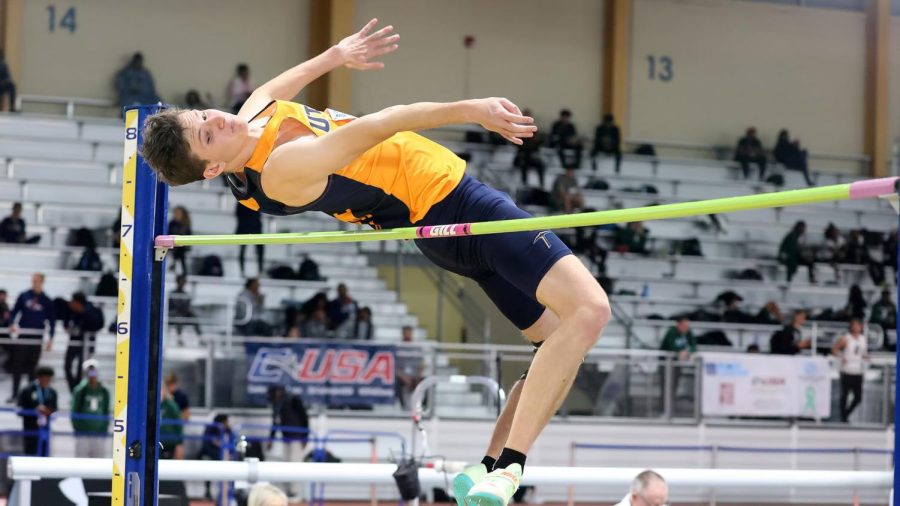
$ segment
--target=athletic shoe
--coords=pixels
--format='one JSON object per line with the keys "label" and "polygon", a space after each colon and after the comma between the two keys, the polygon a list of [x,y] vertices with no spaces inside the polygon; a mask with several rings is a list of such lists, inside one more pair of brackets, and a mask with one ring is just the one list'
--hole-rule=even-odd
{"label": "athletic shoe", "polygon": [[466,499],[466,505],[471,506],[507,506],[518,488],[522,474],[522,467],[518,464],[513,464],[504,469],[497,469],[488,474],[481,482],[472,487]]}
{"label": "athletic shoe", "polygon": [[488,473],[484,464],[480,463],[475,465],[467,467],[454,478],[453,483],[453,491],[458,506],[466,506],[466,498],[471,488],[476,484],[484,480]]}

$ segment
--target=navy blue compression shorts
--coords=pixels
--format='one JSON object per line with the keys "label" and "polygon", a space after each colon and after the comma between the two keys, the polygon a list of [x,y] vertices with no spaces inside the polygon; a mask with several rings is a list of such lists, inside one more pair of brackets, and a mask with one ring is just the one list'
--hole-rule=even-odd
{"label": "navy blue compression shorts", "polygon": [[[548,270],[562,257],[571,254],[570,250],[552,231],[518,232],[452,238],[418,239],[415,242],[424,255],[439,267],[472,279],[478,283],[501,312],[522,331],[535,323],[544,311],[544,306],[537,301],[536,292],[539,283]],[[525,218],[532,217],[529,213],[517,207],[509,196],[466,175],[459,184],[445,199],[433,206],[417,226],[430,226]]]}

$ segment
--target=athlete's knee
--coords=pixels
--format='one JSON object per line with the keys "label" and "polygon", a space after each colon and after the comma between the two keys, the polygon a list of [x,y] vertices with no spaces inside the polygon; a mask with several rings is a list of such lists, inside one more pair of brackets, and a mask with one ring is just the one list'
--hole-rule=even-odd
{"label": "athlete's knee", "polygon": [[579,301],[571,316],[582,330],[584,339],[592,344],[598,340],[602,331],[608,324],[611,319],[611,310],[608,298],[601,290],[599,292],[583,299]]}

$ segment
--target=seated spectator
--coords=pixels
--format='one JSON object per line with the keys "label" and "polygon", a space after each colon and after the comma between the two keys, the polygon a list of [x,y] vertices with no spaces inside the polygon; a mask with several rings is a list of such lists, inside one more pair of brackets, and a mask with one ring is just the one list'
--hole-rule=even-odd
{"label": "seated spectator", "polygon": [[182,344],[181,337],[182,328],[186,325],[194,328],[195,332],[199,337],[202,333],[201,328],[197,320],[197,315],[192,306],[191,296],[185,288],[187,279],[185,274],[179,274],[176,278],[176,288],[169,292],[168,310],[170,318],[185,319],[190,319],[194,321],[187,323],[183,321],[173,323],[179,343]]}
{"label": "seated spectator", "polygon": [[327,310],[329,322],[337,337],[342,338],[350,337],[352,335],[359,306],[356,302],[350,295],[347,287],[344,283],[340,283],[337,288],[337,297],[328,303]]}
{"label": "seated spectator", "polygon": [[756,353],[756,354],[760,353],[760,347],[756,343],[752,343],[748,345],[746,349],[746,353]]}
{"label": "seated spectator", "polygon": [[[536,132],[534,136],[530,138],[522,138],[523,143],[517,147],[516,155],[512,164],[519,169],[521,173],[521,180],[523,185],[528,185],[527,176],[528,170],[533,168],[538,173],[540,188],[544,188],[545,163],[540,152],[540,148],[544,141],[543,135]],[[531,111],[527,109],[523,111],[523,115],[531,117]]]}
{"label": "seated spectator", "polygon": [[242,63],[237,65],[234,76],[229,83],[228,87],[229,91],[229,102],[231,109],[234,114],[238,113],[246,100],[250,97],[255,88],[250,78],[250,73],[248,65]]}
{"label": "seated spectator", "polygon": [[[168,223],[168,234],[173,235],[191,235],[192,231],[190,214],[184,206],[176,206],[173,211],[172,219]],[[182,268],[182,274],[188,275],[187,260],[186,261],[187,254],[190,249],[189,247],[178,247],[171,250],[172,258],[171,270],[175,271],[179,261]]]}
{"label": "seated spectator", "polygon": [[[76,435],[75,441],[76,451],[75,456],[79,458],[106,458],[109,453],[108,431],[109,421],[108,417],[111,412],[111,398],[109,390],[100,382],[96,359],[92,359],[84,362],[84,371],[86,378],[77,385],[72,393],[71,405],[72,419],[72,425]],[[74,415],[84,415],[79,417]]]}
{"label": "seated spectator", "polygon": [[327,279],[320,275],[319,266],[315,261],[310,258],[308,254],[303,254],[302,260],[299,266],[297,279],[307,281],[323,281]]}
{"label": "seated spectator", "polygon": [[637,475],[632,482],[629,493],[618,503],[614,506],[665,506],[668,502],[668,487],[663,477],[657,473],[651,470],[646,470]]}
{"label": "seated spectator", "polygon": [[[395,362],[396,372],[396,396],[401,406],[404,410],[409,409],[410,396],[420,381],[424,378],[425,366],[424,359],[420,356],[398,355]],[[413,328],[407,325],[402,328],[402,343],[413,343]],[[412,351],[414,348],[406,348],[407,351]]]}
{"label": "seated spectator", "polygon": [[783,324],[784,320],[779,307],[775,301],[768,301],[760,310],[757,314],[755,319],[757,324],[778,325]]}
{"label": "seated spectator", "polygon": [[11,73],[7,64],[4,53],[0,49],[0,110],[4,110],[3,103],[3,97],[7,97],[7,108],[5,109],[11,112],[15,112],[16,92],[16,88],[15,84],[12,80]]}
{"label": "seated spectator", "polygon": [[607,114],[603,117],[603,122],[598,125],[595,131],[594,142],[591,155],[592,170],[596,170],[597,166],[596,161],[596,156],[601,153],[614,157],[615,161],[615,173],[620,173],[621,155],[621,135],[619,127],[615,124],[613,115]]}
{"label": "seated spectator", "polygon": [[315,309],[302,325],[302,329],[301,333],[302,337],[315,338],[325,338],[330,337],[329,323],[325,309]]}
{"label": "seated spectator", "polygon": [[614,239],[614,250],[620,253],[632,253],[646,255],[650,252],[647,247],[649,233],[643,224],[643,222],[629,222],[625,227],[617,227]]}
{"label": "seated spectator", "polygon": [[17,406],[29,414],[22,414],[23,430],[26,434],[23,438],[23,451],[25,455],[34,456],[49,456],[49,451],[46,442],[42,445],[36,432],[43,429],[47,426],[49,417],[58,410],[58,395],[55,389],[50,385],[54,374],[53,368],[42,366],[37,368],[34,375],[35,379],[18,394]]}
{"label": "seated spectator", "polygon": [[847,304],[837,312],[834,319],[837,321],[849,321],[852,319],[864,320],[868,304],[859,285],[855,284],[849,288]]}
{"label": "seated spectator", "polygon": [[288,506],[288,499],[284,492],[271,484],[263,483],[258,483],[251,488],[247,502],[247,506]]}
{"label": "seated spectator", "polygon": [[0,221],[0,240],[6,243],[26,243],[26,224],[22,216],[22,204],[17,202],[12,205],[11,215]]}
{"label": "seated spectator", "polygon": [[138,105],[156,103],[161,100],[156,91],[152,75],[144,66],[143,53],[137,52],[132,57],[128,64],[118,72],[115,78],[115,86],[119,104],[121,108]]}
{"label": "seated spectator", "polygon": [[846,241],[838,228],[833,223],[829,223],[824,232],[824,238],[825,242],[822,250],[819,256],[819,260],[830,262],[834,270],[836,279],[840,282],[841,276],[841,272],[838,264],[844,260],[845,248]]}
{"label": "seated spectator", "polygon": [[[583,147],[582,142],[577,133],[577,129],[571,120],[573,114],[567,109],[562,109],[559,115],[559,119],[552,124],[549,140],[549,147],[557,149],[562,166],[565,167],[579,168],[581,164],[582,151]],[[571,160],[567,157],[567,151],[573,152],[575,156]]]}
{"label": "seated spectator", "polygon": [[790,324],[775,332],[770,339],[770,354],[793,355],[798,354],[801,349],[809,349],[811,345],[811,340],[802,337],[802,328],[806,321],[807,315],[806,310],[797,310],[793,315]]}
{"label": "seated spectator", "polygon": [[883,329],[884,341],[885,348],[887,344],[887,331],[896,329],[897,321],[897,309],[896,305],[891,298],[891,291],[885,288],[881,293],[881,297],[872,307],[869,320],[869,324],[878,325]]}
{"label": "seated spectator", "polygon": [[357,314],[353,336],[354,339],[365,340],[372,340],[374,336],[374,327],[372,323],[372,313],[370,307],[362,307]]}
{"label": "seated spectator", "polygon": [[787,268],[787,282],[791,281],[799,266],[804,266],[808,268],[809,280],[810,283],[815,283],[815,266],[811,255],[805,244],[805,239],[806,225],[804,221],[797,221],[789,233],[785,236],[780,245],[778,255],[778,260]]}
{"label": "seated spectator", "polygon": [[808,165],[808,152],[800,147],[799,139],[791,141],[787,130],[784,129],[779,132],[773,154],[775,160],[789,170],[797,170],[802,172],[808,186],[813,186],[814,184],[809,174]]}
{"label": "seated spectator", "polygon": [[315,310],[321,309],[327,313],[328,301],[327,294],[324,292],[318,292],[302,304],[301,309],[301,316],[305,319],[310,317]]}
{"label": "seated spectator", "polygon": [[265,297],[260,290],[260,284],[258,278],[249,278],[245,283],[244,289],[238,296],[236,310],[237,315],[236,319],[239,323],[235,327],[240,335],[249,336],[271,336],[272,332],[271,326],[265,320],[265,307],[264,303]]}
{"label": "seated spectator", "polygon": [[886,267],[891,269],[894,273],[894,278],[896,278],[898,262],[897,258],[898,250],[898,230],[893,230],[888,233],[888,235],[883,245],[883,265]]}
{"label": "seated spectator", "polygon": [[188,109],[196,109],[200,110],[212,108],[212,103],[214,102],[211,95],[207,92],[204,100],[196,89],[190,89],[185,96],[185,107]]}
{"label": "seated spectator", "polygon": [[[230,427],[227,414],[216,414],[212,423],[206,426],[204,432],[200,450],[195,458],[198,460],[211,460],[216,461],[223,460],[228,453],[229,445],[234,443],[234,434]],[[211,489],[211,482],[205,481],[205,493],[204,497],[211,501],[212,498]]]}
{"label": "seated spectator", "polygon": [[759,139],[756,135],[756,129],[752,127],[747,129],[745,136],[739,139],[735,152],[734,160],[738,162],[741,166],[745,180],[750,177],[750,163],[756,163],[759,167],[759,179],[762,180],[765,178],[767,159],[766,154]]}
{"label": "seated spectator", "polygon": [[741,309],[740,305],[744,298],[733,292],[728,292],[726,297],[723,300],[725,307],[723,314],[723,322],[732,323],[756,323],[756,318],[745,312]]}
{"label": "seated spectator", "polygon": [[584,207],[584,199],[578,184],[574,167],[567,167],[564,173],[559,175],[554,182],[550,198],[551,209],[556,212],[561,212],[568,214]]}
{"label": "seated spectator", "polygon": [[683,316],[677,319],[676,325],[668,329],[660,345],[660,350],[677,353],[679,361],[683,361],[687,360],[691,353],[697,352],[697,341],[690,328],[690,321],[687,317]]}

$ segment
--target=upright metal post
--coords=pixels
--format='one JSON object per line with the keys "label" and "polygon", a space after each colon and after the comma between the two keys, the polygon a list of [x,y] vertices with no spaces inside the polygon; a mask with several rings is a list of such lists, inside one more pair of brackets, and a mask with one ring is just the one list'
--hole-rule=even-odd
{"label": "upright metal post", "polygon": [[139,153],[144,119],[164,108],[160,106],[141,106],[126,110],[122,208],[121,212],[119,294],[116,328],[117,332],[113,471],[112,490],[113,506],[156,506],[158,493],[159,414],[162,337],[164,262],[155,260],[154,238],[165,233],[167,198],[167,186],[159,181]]}
{"label": "upright metal post", "polygon": [[[897,388],[900,383],[900,346],[896,346],[900,341],[900,312],[897,313],[897,333],[898,337],[895,343],[896,352],[895,371],[894,379],[895,383],[894,414],[894,432],[893,465],[893,477],[892,502],[894,502],[900,488],[900,473],[897,466],[900,459],[898,457],[900,449],[900,437],[898,433],[897,421],[900,420],[900,389]],[[897,277],[898,287],[900,287],[900,242],[898,242],[898,252]],[[900,220],[898,220],[898,232],[900,232]]]}

